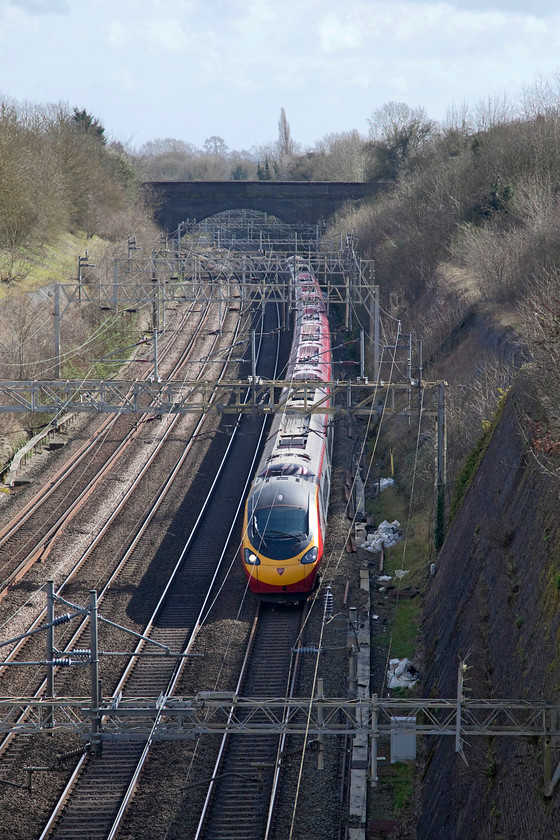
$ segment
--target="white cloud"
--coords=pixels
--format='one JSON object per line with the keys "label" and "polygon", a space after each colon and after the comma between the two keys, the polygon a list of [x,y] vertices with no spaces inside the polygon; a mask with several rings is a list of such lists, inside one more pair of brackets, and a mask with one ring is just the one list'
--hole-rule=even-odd
{"label": "white cloud", "polygon": [[460,7],[466,7],[472,10],[479,10],[500,9],[507,13],[516,12],[523,14],[528,14],[545,17],[551,15],[555,15],[558,10],[557,3],[552,0],[531,0],[530,4],[525,0],[449,0],[450,4]]}
{"label": "white cloud", "polygon": [[364,73],[357,73],[351,78],[351,82],[357,87],[365,89],[369,87],[371,83],[372,79],[370,74]]}
{"label": "white cloud", "polygon": [[391,78],[391,85],[392,89],[402,95],[406,95],[406,94],[410,89],[410,83],[409,79],[404,78],[401,76],[396,76]]}
{"label": "white cloud", "polygon": [[342,51],[359,49],[362,45],[362,31],[357,24],[351,21],[343,21],[337,13],[331,12],[320,21],[318,25],[319,40],[321,49],[327,53],[332,53]]}
{"label": "white cloud", "polygon": [[[560,15],[548,0],[543,0],[471,0],[329,0],[47,0],[0,0],[0,87],[6,96],[39,102],[66,101],[94,112],[117,138],[133,135],[139,144],[157,136],[173,136],[199,144],[213,134],[223,136],[230,148],[258,145],[275,137],[280,107],[285,107],[295,140],[307,145],[328,133],[364,128],[369,114],[392,98],[425,107],[432,118],[442,118],[453,102],[469,100],[471,104],[507,89],[511,95],[540,75],[552,75],[560,64]],[[183,93],[185,107],[178,107]]]}

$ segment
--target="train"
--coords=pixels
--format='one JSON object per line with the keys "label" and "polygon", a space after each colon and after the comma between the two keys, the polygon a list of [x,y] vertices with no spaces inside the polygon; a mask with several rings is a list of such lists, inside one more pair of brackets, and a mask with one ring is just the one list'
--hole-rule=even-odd
{"label": "train", "polygon": [[[331,398],[328,384],[331,380],[332,362],[331,338],[325,301],[315,274],[308,264],[293,260],[290,264],[294,295],[294,330],[286,376],[291,385],[283,390],[279,402],[281,409],[274,416],[245,505],[241,559],[250,590],[263,601],[290,603],[307,599],[319,584],[330,493],[333,437],[333,423],[329,413],[302,413],[306,400],[328,408]],[[302,379],[316,383],[314,388],[297,386]]]}

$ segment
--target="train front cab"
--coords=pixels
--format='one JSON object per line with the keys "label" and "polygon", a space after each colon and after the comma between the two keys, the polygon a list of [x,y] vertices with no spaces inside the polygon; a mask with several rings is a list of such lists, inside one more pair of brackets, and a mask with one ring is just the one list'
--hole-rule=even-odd
{"label": "train front cab", "polygon": [[318,502],[318,486],[316,480],[307,481],[300,478],[290,477],[256,483],[247,503],[244,524],[244,538],[242,546],[242,559],[250,590],[263,600],[284,601],[305,599],[313,589],[323,552],[323,541]]}

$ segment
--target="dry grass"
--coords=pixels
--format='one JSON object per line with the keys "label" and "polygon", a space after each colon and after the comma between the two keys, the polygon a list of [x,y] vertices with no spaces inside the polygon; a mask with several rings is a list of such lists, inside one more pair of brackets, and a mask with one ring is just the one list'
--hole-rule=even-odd
{"label": "dry grass", "polygon": [[87,238],[85,234],[73,234],[66,232],[60,236],[55,243],[25,252],[17,262],[17,270],[24,278],[14,283],[0,284],[0,299],[6,299],[12,296],[27,293],[52,284],[76,282],[78,273],[78,256],[84,255],[86,248],[95,254],[96,249],[100,251],[105,249],[106,243],[97,237]]}

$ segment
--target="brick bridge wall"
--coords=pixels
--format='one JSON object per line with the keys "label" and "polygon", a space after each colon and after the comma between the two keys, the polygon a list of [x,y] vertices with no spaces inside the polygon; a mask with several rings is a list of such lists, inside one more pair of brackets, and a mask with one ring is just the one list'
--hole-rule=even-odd
{"label": "brick bridge wall", "polygon": [[144,186],[156,209],[156,219],[168,231],[175,230],[180,222],[189,219],[199,221],[218,212],[235,209],[252,209],[268,213],[287,223],[295,224],[304,223],[315,224],[319,221],[327,219],[347,202],[356,202],[366,197],[371,189],[371,185],[360,182],[309,182],[249,181],[224,181],[218,182],[197,181],[193,182],[148,182]]}

